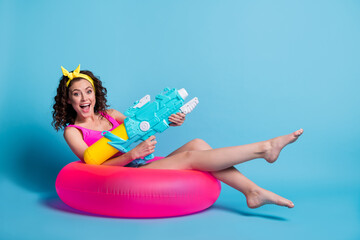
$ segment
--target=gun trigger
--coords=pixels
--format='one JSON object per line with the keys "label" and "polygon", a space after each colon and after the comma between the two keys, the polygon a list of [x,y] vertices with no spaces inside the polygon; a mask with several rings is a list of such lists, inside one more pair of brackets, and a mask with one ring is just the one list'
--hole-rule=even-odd
{"label": "gun trigger", "polygon": [[150,160],[154,158],[154,154],[150,154],[143,159],[147,160]]}

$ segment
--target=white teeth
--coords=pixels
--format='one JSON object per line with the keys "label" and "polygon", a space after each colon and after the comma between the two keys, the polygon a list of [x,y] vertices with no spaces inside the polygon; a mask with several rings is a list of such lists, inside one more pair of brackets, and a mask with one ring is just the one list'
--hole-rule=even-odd
{"label": "white teeth", "polygon": [[83,104],[85,105],[80,105],[80,107],[86,107],[91,105],[89,104]]}

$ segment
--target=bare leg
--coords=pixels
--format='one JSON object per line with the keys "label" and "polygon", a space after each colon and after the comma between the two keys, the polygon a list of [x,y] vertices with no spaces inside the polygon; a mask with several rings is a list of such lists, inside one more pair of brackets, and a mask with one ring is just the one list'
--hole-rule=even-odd
{"label": "bare leg", "polygon": [[[276,194],[261,188],[247,178],[234,167],[233,166],[226,169],[218,171],[211,172],[216,178],[228,185],[236,189],[244,194],[247,200],[247,205],[251,208],[256,208],[261,206],[265,204],[276,204],[282,206],[286,206],[290,208],[294,207],[294,205],[291,201],[284,198]],[[199,151],[208,150],[212,149],[206,142],[200,139],[196,139],[191,141],[175,151],[171,153],[168,157],[173,156],[182,152],[191,151]]]}
{"label": "bare leg", "polygon": [[270,163],[275,162],[281,151],[286,145],[295,141],[303,132],[302,128],[297,131],[287,135],[282,136],[265,141],[245,145],[215,149],[200,150],[194,150],[176,151],[165,158],[157,161],[155,161],[143,166],[143,168],[172,169],[192,169],[206,171],[210,172],[223,170],[238,164],[257,158],[265,158]]}
{"label": "bare leg", "polygon": [[268,204],[274,204],[291,208],[295,205],[289,200],[282,197],[274,193],[260,187],[250,180],[240,172],[234,167],[230,167],[230,168],[212,173],[216,178],[228,185],[236,189],[244,194],[246,198],[248,207],[253,208],[257,208],[263,205]]}

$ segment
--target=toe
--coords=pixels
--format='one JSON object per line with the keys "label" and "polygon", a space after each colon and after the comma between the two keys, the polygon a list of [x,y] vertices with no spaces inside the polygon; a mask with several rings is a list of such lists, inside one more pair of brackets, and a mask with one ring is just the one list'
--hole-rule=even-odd
{"label": "toe", "polygon": [[303,131],[301,128],[299,131],[298,129],[295,133],[295,136],[298,137],[303,133]]}

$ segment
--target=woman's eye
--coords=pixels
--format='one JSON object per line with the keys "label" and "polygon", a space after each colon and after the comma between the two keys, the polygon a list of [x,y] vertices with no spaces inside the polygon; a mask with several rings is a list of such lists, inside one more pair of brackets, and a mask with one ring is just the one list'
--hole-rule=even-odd
{"label": "woman's eye", "polygon": [[72,95],[76,96],[79,96],[79,93],[75,93]]}
{"label": "woman's eye", "polygon": [[92,90],[88,90],[88,92],[86,93],[91,94],[92,92]]}

